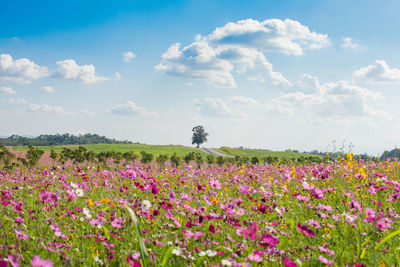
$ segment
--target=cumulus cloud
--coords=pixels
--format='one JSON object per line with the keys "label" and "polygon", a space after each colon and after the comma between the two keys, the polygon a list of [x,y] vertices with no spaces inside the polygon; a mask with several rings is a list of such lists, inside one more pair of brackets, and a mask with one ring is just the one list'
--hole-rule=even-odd
{"label": "cumulus cloud", "polygon": [[340,45],[342,48],[346,48],[355,49],[355,50],[360,48],[360,44],[356,42],[355,43],[351,37],[344,37],[343,36],[342,41]]}
{"label": "cumulus cloud", "polygon": [[109,80],[109,78],[97,75],[95,68],[92,64],[79,66],[74,60],[64,60],[56,62],[57,68],[55,76],[65,79],[70,80],[75,80],[80,81],[86,84],[90,84],[103,81]]}
{"label": "cumulus cloud", "polygon": [[387,63],[383,60],[377,60],[376,59],[375,64],[367,66],[368,67],[363,67],[353,73],[353,77],[357,79],[362,80],[374,82],[399,82],[400,80],[400,69],[392,68],[389,67]]}
{"label": "cumulus cloud", "polygon": [[212,117],[228,117],[233,118],[240,117],[244,117],[244,115],[238,110],[231,109],[224,101],[218,98],[205,98],[201,101],[195,99],[194,102],[201,114]]}
{"label": "cumulus cloud", "polygon": [[29,83],[34,80],[49,76],[49,72],[46,66],[40,66],[36,64],[32,61],[26,58],[22,58],[14,60],[9,54],[0,54],[0,79],[10,81],[21,83]]}
{"label": "cumulus cloud", "polygon": [[10,87],[0,87],[0,93],[5,94],[16,94],[16,91],[14,90]]}
{"label": "cumulus cloud", "polygon": [[150,111],[145,108],[141,106],[136,105],[133,101],[127,101],[127,103],[123,104],[119,104],[115,106],[115,107],[107,111],[109,112],[116,115],[131,115],[150,116],[156,116],[159,114],[158,113],[154,111]]}
{"label": "cumulus cloud", "polygon": [[45,104],[29,104],[29,106],[27,110],[27,112],[34,113],[55,113],[59,114],[64,113],[64,110],[59,106],[52,106]]}
{"label": "cumulus cloud", "polygon": [[266,52],[276,52],[285,54],[300,55],[304,54],[304,50],[319,49],[330,45],[330,40],[326,34],[320,34],[315,32],[311,32],[308,27],[301,24],[300,22],[288,19],[284,20],[276,19],[271,19],[263,21],[259,21],[251,19],[241,20],[241,21],[228,23],[222,27],[217,28],[206,38],[211,42],[220,45],[236,45],[255,49]]}
{"label": "cumulus cloud", "polygon": [[25,99],[21,98],[12,98],[8,99],[8,102],[12,104],[16,104],[20,105],[28,103],[27,102]]}
{"label": "cumulus cloud", "polygon": [[41,87],[41,90],[48,93],[54,93],[55,91],[53,87],[49,86],[45,86]]}
{"label": "cumulus cloud", "polygon": [[381,112],[375,108],[376,100],[383,99],[382,95],[348,82],[342,81],[322,84],[314,77],[306,75],[302,77],[312,82],[307,85],[307,91],[299,91],[285,94],[271,101],[268,106],[271,112],[277,113],[283,115],[298,113],[312,117],[321,117],[325,118],[330,117],[342,118],[347,117],[355,117],[375,115]]}
{"label": "cumulus cloud", "polygon": [[137,56],[132,52],[128,51],[129,52],[124,52],[123,55],[122,59],[124,63],[125,62],[128,63],[129,62]]}
{"label": "cumulus cloud", "polygon": [[161,62],[154,69],[175,76],[203,80],[216,87],[237,87],[233,72],[244,75],[250,80],[276,85],[291,86],[290,82],[279,72],[274,71],[272,64],[268,61],[264,53],[275,52],[291,55],[303,55],[305,50],[318,49],[330,44],[329,38],[325,35],[312,32],[305,26],[296,21],[273,19],[260,22],[256,20],[249,19],[233,23],[229,23],[220,28],[215,29],[212,33],[205,37],[197,36],[195,42],[183,47],[179,42],[171,45],[161,58]]}

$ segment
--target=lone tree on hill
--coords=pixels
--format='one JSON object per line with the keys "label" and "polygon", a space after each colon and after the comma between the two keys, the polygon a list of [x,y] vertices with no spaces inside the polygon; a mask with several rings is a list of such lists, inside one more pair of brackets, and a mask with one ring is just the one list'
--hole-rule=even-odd
{"label": "lone tree on hill", "polygon": [[193,133],[192,138],[192,144],[197,144],[197,149],[202,143],[207,142],[207,139],[208,133],[206,133],[203,127],[204,126],[197,126],[192,129]]}

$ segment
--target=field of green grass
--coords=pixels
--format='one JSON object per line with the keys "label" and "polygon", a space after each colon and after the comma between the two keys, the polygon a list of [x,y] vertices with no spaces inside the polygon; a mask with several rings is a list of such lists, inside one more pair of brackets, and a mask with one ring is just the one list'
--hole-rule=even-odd
{"label": "field of green grass", "polygon": [[[90,151],[96,152],[96,153],[104,151],[111,151],[111,150],[123,153],[129,151],[133,151],[136,153],[140,153],[141,151],[145,151],[154,155],[165,154],[171,155],[175,153],[181,156],[183,156],[191,152],[199,153],[205,158],[208,154],[194,147],[187,147],[179,145],[157,145],[135,144],[92,144],[88,145],[82,145]],[[307,157],[315,155],[303,153],[270,151],[266,150],[248,149],[240,149],[223,146],[223,147],[213,149],[228,156],[235,156],[248,157],[250,158],[256,156],[260,158],[266,157],[289,158],[298,158],[302,156]],[[72,149],[78,148],[78,145],[70,145],[66,146],[38,146],[38,148],[46,152],[50,152],[51,149],[57,152],[61,152],[64,147]],[[14,146],[9,148],[15,151],[28,151],[28,146]]]}
{"label": "field of green grass", "polygon": [[283,158],[300,158],[301,156],[305,157],[316,156],[309,154],[305,153],[287,152],[273,151],[254,149],[242,149],[234,148],[223,146],[223,147],[216,149],[215,150],[221,153],[231,156],[252,157],[256,156],[260,158],[269,157],[276,157],[280,159]]}
{"label": "field of green grass", "polygon": [[[167,154],[171,155],[175,153],[181,156],[183,156],[191,152],[199,153],[206,157],[207,154],[196,148],[192,147],[188,147],[177,145],[155,145],[133,144],[92,144],[88,145],[82,145],[90,151],[96,152],[109,151],[113,150],[114,151],[123,153],[129,151],[133,151],[136,153],[140,153],[141,151],[145,151],[154,155],[154,156],[158,156],[160,154]],[[79,145],[70,145],[66,146],[38,146],[38,148],[46,152],[50,152],[51,148],[52,149],[57,152],[61,152],[64,147],[72,149],[78,148]],[[28,146],[14,146],[12,147],[8,147],[12,150],[23,151],[28,151]]]}

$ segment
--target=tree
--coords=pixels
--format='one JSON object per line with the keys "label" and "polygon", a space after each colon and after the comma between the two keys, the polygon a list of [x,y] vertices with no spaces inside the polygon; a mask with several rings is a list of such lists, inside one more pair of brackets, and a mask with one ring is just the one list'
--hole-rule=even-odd
{"label": "tree", "polygon": [[54,166],[56,161],[58,157],[57,151],[56,153],[52,148],[50,152],[50,157],[53,161],[53,168]]}
{"label": "tree", "polygon": [[193,152],[191,152],[189,153],[184,156],[184,160],[187,165],[192,161],[195,160],[195,153]]}
{"label": "tree", "polygon": [[141,156],[141,162],[144,164],[151,163],[151,161],[152,161],[154,157],[153,154],[145,152],[146,151],[142,151],[140,152]]}
{"label": "tree", "polygon": [[27,150],[26,159],[27,157],[29,167],[32,167],[37,166],[38,162],[43,154],[45,152],[34,147],[30,145],[29,147],[28,145],[28,152]]}
{"label": "tree", "polygon": [[192,144],[197,144],[197,147],[199,147],[201,143],[207,142],[207,137],[209,134],[205,132],[203,126],[197,126],[192,129],[193,134],[192,137]]}
{"label": "tree", "polygon": [[159,154],[157,158],[156,159],[157,163],[159,164],[161,168],[165,168],[164,167],[165,162],[169,159],[169,155],[167,154]]}
{"label": "tree", "polygon": [[4,168],[8,170],[9,169],[11,168],[11,162],[15,157],[15,155],[8,150],[5,146],[0,146],[0,157],[3,162]]}
{"label": "tree", "polygon": [[170,159],[172,163],[173,165],[174,163],[174,167],[178,167],[180,164],[182,160],[180,156],[175,153],[170,157]]}

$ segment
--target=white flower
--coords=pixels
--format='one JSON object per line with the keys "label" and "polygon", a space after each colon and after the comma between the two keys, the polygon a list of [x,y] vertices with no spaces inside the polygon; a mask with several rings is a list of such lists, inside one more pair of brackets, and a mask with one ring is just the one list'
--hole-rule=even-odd
{"label": "white flower", "polygon": [[78,187],[78,185],[73,182],[70,182],[70,186],[74,188],[75,189],[79,188]]}
{"label": "white flower", "polygon": [[208,256],[211,257],[213,257],[217,255],[217,252],[216,251],[208,250],[206,251]]}
{"label": "white flower", "polygon": [[141,205],[142,210],[148,210],[150,209],[152,205],[151,204],[148,200],[143,200],[141,204]]}
{"label": "white flower", "polygon": [[97,256],[95,257],[94,258],[95,262],[100,263],[98,264],[103,265],[104,264],[102,260],[98,258],[100,257]]}
{"label": "white flower", "polygon": [[172,252],[172,254],[176,255],[177,256],[181,256],[182,254],[182,250],[179,248],[174,248]]}
{"label": "white flower", "polygon": [[75,192],[78,197],[82,197],[84,194],[83,190],[81,189],[76,189]]}
{"label": "white flower", "polygon": [[172,246],[173,243],[170,241],[168,241],[167,244],[168,246]]}
{"label": "white flower", "polygon": [[80,217],[80,221],[83,222],[84,221],[84,217]]}
{"label": "white flower", "polygon": [[232,264],[229,260],[225,259],[223,259],[222,261],[221,259],[221,264],[224,266],[232,266]]}
{"label": "white flower", "polygon": [[206,255],[207,253],[205,251],[201,251],[199,254],[200,257],[202,257]]}
{"label": "white flower", "polygon": [[88,218],[92,218],[92,217],[88,208],[84,207],[86,208],[83,208],[83,212],[86,216]]}

